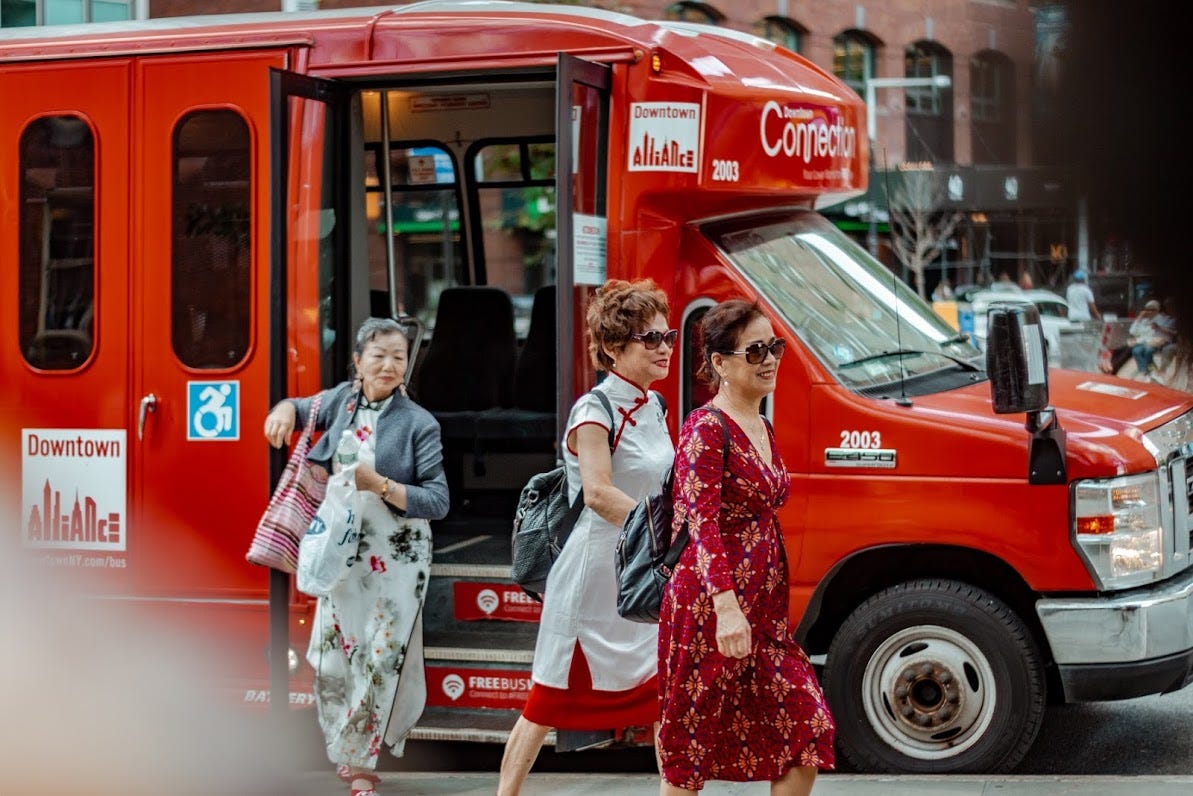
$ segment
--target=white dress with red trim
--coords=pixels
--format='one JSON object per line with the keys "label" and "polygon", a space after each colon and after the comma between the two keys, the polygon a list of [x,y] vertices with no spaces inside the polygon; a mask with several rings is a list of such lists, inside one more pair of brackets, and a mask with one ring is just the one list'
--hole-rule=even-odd
{"label": "white dress with red trim", "polygon": [[[566,688],[577,641],[590,670],[594,691],[625,691],[648,682],[657,673],[657,625],[628,621],[617,614],[614,551],[620,528],[609,523],[589,508],[584,509],[547,579],[532,672],[533,682],[554,688]],[[612,474],[613,485],[638,501],[657,491],[665,472],[673,464],[674,448],[658,398],[613,372],[596,387],[608,396],[616,419]],[[567,448],[566,441],[575,429],[590,422],[608,430],[610,417],[597,396],[587,393],[578,400],[570,412],[563,446],[571,499],[577,497],[581,484],[577,452]]]}

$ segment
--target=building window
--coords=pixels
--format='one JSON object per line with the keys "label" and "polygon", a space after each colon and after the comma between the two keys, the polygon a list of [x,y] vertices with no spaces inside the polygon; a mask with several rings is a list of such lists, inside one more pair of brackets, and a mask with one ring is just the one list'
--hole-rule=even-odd
{"label": "building window", "polygon": [[21,349],[28,364],[43,370],[65,370],[80,367],[90,356],[93,349],[95,260],[94,229],[95,169],[95,145],[92,130],[83,119],[71,114],[36,119],[22,133],[19,146],[19,167],[21,176],[19,266],[19,320]]}
{"label": "building window", "polygon": [[[951,77],[951,56],[942,48],[930,42],[920,42],[905,51],[905,78],[935,78],[940,75],[947,75]],[[945,90],[935,86],[918,86],[905,88],[906,113],[934,116],[939,116],[942,112],[942,96]]]}
{"label": "building window", "polygon": [[[953,158],[952,87],[928,86],[909,86],[905,88],[905,160],[911,162],[951,162]],[[932,41],[919,41],[905,51],[905,77],[909,79],[933,79],[943,76],[952,79],[952,55],[947,49]]]}
{"label": "building window", "polygon": [[725,15],[714,7],[706,3],[689,0],[682,0],[667,7],[666,12],[666,20],[681,21],[716,25],[721,23],[726,19]]}
{"label": "building window", "polygon": [[990,50],[976,54],[970,61],[970,100],[973,148],[973,163],[978,164],[1014,164],[1016,155],[1013,64],[1005,55]]}
{"label": "building window", "polygon": [[833,38],[833,73],[851,87],[861,96],[865,97],[866,81],[874,76],[874,46],[860,31],[846,31]]}
{"label": "building window", "polygon": [[999,123],[1003,121],[1006,108],[1006,98],[1009,87],[1007,83],[1009,76],[1008,64],[1000,61],[996,53],[982,53],[972,59],[970,65],[970,79],[971,93],[970,102],[972,118],[976,121],[991,123]]}
{"label": "building window", "polygon": [[783,47],[794,52],[800,52],[801,36],[807,31],[795,21],[786,17],[776,16],[769,16],[759,21],[756,25],[756,34]]}
{"label": "building window", "polygon": [[43,25],[74,24],[92,22],[123,21],[135,18],[135,0],[0,0],[0,27],[23,27]]}
{"label": "building window", "polygon": [[190,368],[219,369],[235,366],[248,352],[251,325],[250,306],[252,232],[251,199],[251,135],[245,119],[231,110],[202,110],[183,117],[175,128],[173,148],[172,313],[172,345],[179,360]]}

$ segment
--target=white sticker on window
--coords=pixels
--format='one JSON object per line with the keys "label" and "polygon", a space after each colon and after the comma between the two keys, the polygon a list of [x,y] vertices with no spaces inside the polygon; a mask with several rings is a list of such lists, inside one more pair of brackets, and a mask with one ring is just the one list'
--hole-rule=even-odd
{"label": "white sticker on window", "polygon": [[602,285],[606,280],[606,268],[607,246],[606,239],[607,221],[604,217],[573,213],[573,244],[574,282],[578,285]]}

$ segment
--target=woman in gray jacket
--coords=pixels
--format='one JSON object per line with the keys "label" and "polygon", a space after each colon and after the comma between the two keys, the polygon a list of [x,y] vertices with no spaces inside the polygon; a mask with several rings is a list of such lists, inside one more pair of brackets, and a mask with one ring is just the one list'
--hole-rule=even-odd
{"label": "woman in gray jacket", "polygon": [[[369,318],[359,327],[353,356],[357,379],[323,392],[315,428],[326,431],[307,458],[333,472],[339,459],[352,455],[359,458],[355,476],[362,518],[358,552],[346,578],[328,594],[320,595],[306,658],[316,670],[315,697],[329,755],[342,779],[350,783],[352,796],[375,796],[377,756],[383,743],[400,757],[408,734],[424,709],[426,694],[422,655],[422,616],[431,559],[432,541],[428,520],[445,517],[449,507],[439,424],[432,415],[405,396],[403,387],[409,356],[409,341],[402,326],[391,319]],[[298,417],[307,417],[313,397],[284,399],[266,416],[265,435],[274,448],[283,446],[294,432]]]}

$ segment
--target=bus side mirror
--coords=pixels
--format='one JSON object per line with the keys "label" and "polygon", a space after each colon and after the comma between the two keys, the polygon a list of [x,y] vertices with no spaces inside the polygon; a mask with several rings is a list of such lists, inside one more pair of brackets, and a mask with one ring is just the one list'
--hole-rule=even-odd
{"label": "bus side mirror", "polygon": [[1045,409],[1049,399],[1045,342],[1037,308],[1028,304],[993,303],[989,310],[987,324],[987,372],[990,378],[993,411],[998,414],[1033,412]]}
{"label": "bus side mirror", "polygon": [[1045,341],[1037,309],[1034,305],[995,303],[989,310],[987,328],[987,371],[990,377],[993,411],[999,414],[1026,413],[1026,428],[1029,434],[1028,467],[1028,482],[1034,485],[1056,485],[1067,483],[1066,450],[1066,436],[1048,402],[1049,398]]}

